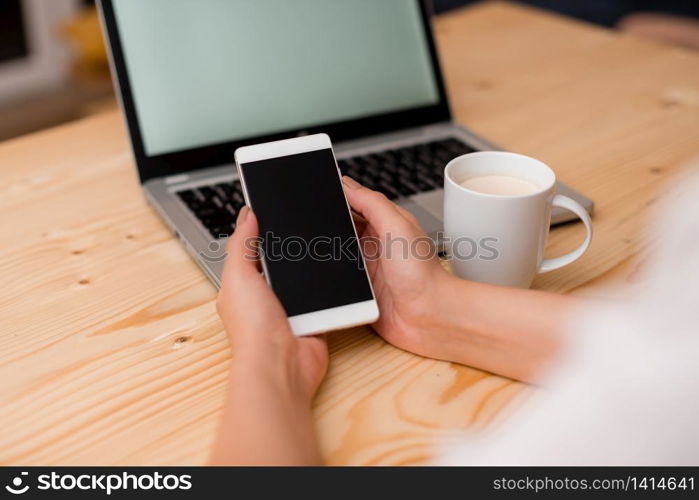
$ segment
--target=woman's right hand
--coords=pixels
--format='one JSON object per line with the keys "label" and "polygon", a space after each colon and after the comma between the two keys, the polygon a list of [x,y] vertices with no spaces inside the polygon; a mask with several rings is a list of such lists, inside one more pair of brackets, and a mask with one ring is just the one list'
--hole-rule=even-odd
{"label": "woman's right hand", "polygon": [[456,278],[441,267],[432,240],[426,236],[413,216],[378,192],[367,189],[348,177],[344,177],[345,193],[352,209],[363,218],[357,225],[367,266],[379,305],[380,317],[374,327],[385,340],[402,349],[427,357],[460,363],[517,379],[532,380],[554,356],[560,345],[560,329],[569,319],[571,309],[577,303],[571,297],[530,290],[516,289],[473,282]]}
{"label": "woman's right hand", "polygon": [[362,186],[354,180],[345,176],[343,182],[347,199],[352,209],[365,220],[356,221],[363,252],[380,310],[380,318],[373,326],[386,341],[402,349],[428,357],[442,357],[434,348],[436,331],[434,324],[437,302],[443,294],[444,284],[453,277],[440,266],[434,243],[424,232],[413,215],[390,201],[382,194]]}

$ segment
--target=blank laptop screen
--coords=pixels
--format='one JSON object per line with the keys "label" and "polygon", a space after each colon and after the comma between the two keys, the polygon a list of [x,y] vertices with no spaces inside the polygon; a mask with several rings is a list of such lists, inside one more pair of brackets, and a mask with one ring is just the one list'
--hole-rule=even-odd
{"label": "blank laptop screen", "polygon": [[137,115],[147,155],[151,156],[220,143],[436,104],[440,98],[417,1],[402,0],[115,0],[113,4]]}

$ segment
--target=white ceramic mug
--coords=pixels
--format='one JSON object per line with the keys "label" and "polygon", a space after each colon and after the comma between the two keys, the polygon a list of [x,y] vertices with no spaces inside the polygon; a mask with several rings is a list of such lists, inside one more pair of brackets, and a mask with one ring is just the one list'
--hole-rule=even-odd
{"label": "white ceramic mug", "polygon": [[[526,288],[530,286],[536,274],[551,271],[572,263],[585,253],[592,239],[592,225],[590,217],[584,208],[571,198],[556,193],[556,175],[546,164],[533,158],[513,153],[496,151],[473,152],[456,158],[447,164],[444,177],[444,205],[445,249],[451,258],[452,271],[461,278],[488,283]],[[549,230],[552,207],[561,207],[575,213],[584,223],[586,230],[585,241],[574,251],[559,257],[544,260],[544,250]],[[529,181],[540,188],[530,194],[509,196],[486,194],[468,189],[459,184],[468,178],[486,175],[506,175]]]}

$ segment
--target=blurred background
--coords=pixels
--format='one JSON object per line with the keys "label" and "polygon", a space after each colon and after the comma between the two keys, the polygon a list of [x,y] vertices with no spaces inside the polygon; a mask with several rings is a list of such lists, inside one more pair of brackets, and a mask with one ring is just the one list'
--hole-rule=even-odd
{"label": "blurred background", "polygon": [[[93,0],[0,0],[0,141],[84,117],[116,106],[98,19]],[[521,2],[648,39],[699,50],[699,0],[531,0]],[[435,12],[439,14],[474,3],[468,0],[433,0]]]}

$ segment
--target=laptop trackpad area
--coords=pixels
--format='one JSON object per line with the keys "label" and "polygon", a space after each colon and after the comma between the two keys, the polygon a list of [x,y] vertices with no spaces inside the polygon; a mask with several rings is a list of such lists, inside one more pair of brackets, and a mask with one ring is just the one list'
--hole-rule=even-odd
{"label": "laptop trackpad area", "polygon": [[443,226],[442,221],[443,199],[443,193],[442,190],[414,195],[407,199],[400,200],[399,204],[404,208],[411,212],[417,219],[424,231],[429,234],[430,233],[442,230]]}

